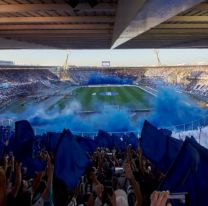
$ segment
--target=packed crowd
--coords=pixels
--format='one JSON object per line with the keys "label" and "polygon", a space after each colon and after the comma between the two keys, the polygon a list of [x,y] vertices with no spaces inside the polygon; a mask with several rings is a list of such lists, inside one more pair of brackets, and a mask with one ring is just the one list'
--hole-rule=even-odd
{"label": "packed crowd", "polygon": [[57,84],[57,82],[58,78],[52,73],[48,70],[44,69],[13,69],[0,69],[0,108],[2,108],[7,105],[10,101],[19,96],[24,97],[22,96],[27,96],[32,94],[40,89],[50,88],[52,84]]}
{"label": "packed crowd", "polygon": [[[134,84],[145,85],[155,88],[162,86],[176,86],[180,89],[184,91],[203,98],[208,99],[207,71],[193,69],[187,69],[187,71],[179,68],[170,68],[162,67],[160,68],[151,68],[147,69],[143,68],[136,68],[98,69],[92,68],[78,69],[70,69],[68,72],[69,76],[73,79],[73,81],[80,85],[85,85],[95,82],[95,73],[99,74],[96,78],[99,76],[101,77],[97,84],[102,83],[110,84],[115,82],[119,84],[121,80],[112,82],[117,78],[129,80],[127,81],[122,81],[125,83],[130,81],[134,83]],[[54,85],[58,84],[59,80],[57,76],[48,70],[46,69],[0,69],[0,105],[6,104],[10,101],[14,94],[27,96],[40,88],[49,88]],[[105,76],[110,78],[104,78]]]}
{"label": "packed crowd", "polygon": [[[87,168],[84,177],[83,175],[75,190],[70,190],[58,179],[53,176],[53,163],[52,156],[47,153],[41,155],[41,157],[47,161],[46,171],[37,172],[34,178],[26,179],[25,173],[26,173],[25,169],[20,162],[16,161],[14,156],[11,154],[4,156],[2,166],[0,169],[0,206],[9,205],[55,205],[62,206],[67,205],[71,206],[80,205],[96,206],[101,205],[123,206],[132,205],[138,205],[165,206],[168,198],[168,192],[151,192],[156,188],[161,175],[155,176],[156,171],[152,170],[151,163],[143,158],[141,153],[136,154],[135,152],[128,150],[128,157],[125,158],[126,162],[119,158],[124,158],[125,154],[117,153],[110,153],[98,148],[96,152],[91,155],[93,165]],[[138,162],[140,157],[142,165]],[[129,161],[126,160],[130,157]]]}
{"label": "packed crowd", "polygon": [[187,67],[186,70],[179,67],[179,68],[175,67],[171,67],[167,69],[167,67],[163,67],[159,68],[129,68],[105,69],[101,70],[97,69],[89,69],[89,68],[85,70],[81,69],[81,70],[77,69],[71,70],[69,72],[73,80],[78,83],[82,85],[87,84],[92,74],[96,72],[102,75],[126,78],[138,85],[146,85],[156,89],[162,86],[175,86],[179,89],[189,93],[203,99],[207,100],[208,96],[207,71],[205,68],[196,69]]}
{"label": "packed crowd", "polygon": [[[136,70],[129,71],[125,69],[115,69],[97,70],[99,69],[93,70],[94,69],[89,70],[85,70],[73,69],[75,70],[70,70],[69,73],[70,77],[74,80],[74,82],[78,83],[81,85],[91,84],[95,84],[96,82],[96,77],[97,79],[97,84],[115,84],[115,83],[119,84],[124,84],[127,80],[132,82],[134,80],[138,77],[139,72]],[[122,81],[123,78],[123,83]]]}
{"label": "packed crowd", "polygon": [[8,88],[0,88],[0,108],[2,108],[7,105],[13,100],[18,97],[25,97],[31,95],[35,93],[40,89],[44,89],[48,87],[46,85],[39,82],[30,82],[28,83],[10,84]]}
{"label": "packed crowd", "polygon": [[[74,206],[78,205],[99,206],[103,205],[108,206],[132,206],[163,206],[167,205],[180,206],[188,205],[193,206],[202,206],[207,205],[208,178],[206,174],[208,167],[208,150],[196,142],[194,138],[186,138],[184,141],[171,137],[171,131],[164,129],[158,129],[147,121],[144,122],[140,139],[133,133],[120,135],[116,136],[100,130],[94,138],[77,136],[72,134],[69,130],[65,130],[61,133],[49,132],[40,136],[35,136],[32,128],[28,121],[23,120],[15,123],[15,132],[9,127],[0,127],[0,155],[1,159],[0,178],[0,206],[13,205],[36,205]],[[167,190],[171,191],[170,195]]]}
{"label": "packed crowd", "polygon": [[[144,205],[159,206],[165,206],[168,201],[168,192],[159,192],[155,191],[158,187],[159,183],[164,176],[142,153],[142,149],[134,149],[130,144],[123,151],[119,150],[98,147],[94,152],[86,152],[85,154],[89,160],[81,172],[79,170],[81,166],[75,167],[80,162],[84,161],[82,157],[82,151],[72,142],[69,143],[75,151],[69,151],[68,158],[74,155],[74,163],[70,165],[69,162],[63,160],[60,164],[64,169],[69,167],[68,181],[62,178],[66,175],[58,169],[57,157],[61,151],[55,153],[50,150],[43,149],[34,151],[34,143],[33,148],[32,162],[36,158],[44,162],[44,166],[41,170],[38,166],[38,162],[28,164],[28,159],[22,158],[26,156],[30,147],[30,143],[25,140],[32,134],[27,131],[19,132],[19,129],[23,130],[27,128],[20,126],[16,129],[16,133],[13,132],[10,127],[0,127],[0,134],[1,139],[0,150],[1,163],[0,172],[0,205],[3,206],[17,205],[26,206],[32,205],[36,206],[43,205],[71,206],[80,205],[96,206],[105,205],[120,206],[135,205],[140,206]],[[79,142],[81,137],[77,137],[77,142]],[[21,144],[17,145],[20,140]]]}
{"label": "packed crowd", "polygon": [[83,85],[87,84],[88,80],[89,80],[89,76],[94,72],[92,71],[85,70],[87,71],[80,70],[82,71],[76,70],[70,70],[69,73],[70,77],[74,80],[74,82],[78,83],[79,85]]}
{"label": "packed crowd", "polygon": [[24,83],[37,81],[46,80],[56,80],[58,79],[56,75],[53,74],[53,73],[46,69],[1,69],[0,67],[0,82],[20,83]]}

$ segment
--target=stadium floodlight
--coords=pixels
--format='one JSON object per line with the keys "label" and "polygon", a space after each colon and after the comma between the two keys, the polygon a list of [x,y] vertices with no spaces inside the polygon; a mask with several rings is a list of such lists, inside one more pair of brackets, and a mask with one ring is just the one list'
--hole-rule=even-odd
{"label": "stadium floodlight", "polygon": [[79,4],[79,0],[65,0],[65,2],[71,6],[73,8],[74,8]]}
{"label": "stadium floodlight", "polygon": [[88,0],[88,4],[89,3],[91,7],[95,7],[98,3],[98,1],[96,0]]}

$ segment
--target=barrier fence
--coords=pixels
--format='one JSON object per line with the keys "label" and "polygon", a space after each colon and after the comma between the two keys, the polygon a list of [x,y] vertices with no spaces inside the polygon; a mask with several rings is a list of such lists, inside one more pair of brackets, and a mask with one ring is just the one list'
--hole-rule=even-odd
{"label": "barrier fence", "polygon": [[0,119],[0,126],[9,126],[13,128],[15,125],[15,120],[11,119]]}
{"label": "barrier fence", "polygon": [[[169,127],[163,126],[165,127],[161,126],[160,128],[165,128],[172,131],[174,133],[181,133],[189,131],[199,131],[199,133],[201,129],[207,126],[208,126],[208,115],[207,115],[197,120],[193,121],[182,124],[170,126]],[[71,130],[72,133],[79,136],[95,136],[97,135],[97,131],[75,131]],[[15,125],[15,120],[13,119],[0,119],[0,126],[9,126],[14,129]],[[138,130],[132,130],[130,131],[107,131],[108,133],[116,135],[127,134],[132,133],[139,134],[140,131]],[[40,135],[49,132],[49,131],[40,127],[33,127],[35,135]],[[55,132],[62,132],[60,131],[52,131]]]}
{"label": "barrier fence", "polygon": [[[198,120],[193,121],[186,123],[172,126],[168,127],[165,127],[166,128],[172,131],[177,132],[188,131],[193,130],[197,130],[197,129],[206,127],[208,124],[208,115],[206,116],[205,116],[201,118]],[[163,127],[161,127],[161,128],[165,128]]]}

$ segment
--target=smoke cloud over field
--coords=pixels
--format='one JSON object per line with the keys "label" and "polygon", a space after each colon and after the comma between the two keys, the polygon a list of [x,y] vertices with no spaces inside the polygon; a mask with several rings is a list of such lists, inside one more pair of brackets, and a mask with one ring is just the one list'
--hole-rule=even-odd
{"label": "smoke cloud over field", "polygon": [[172,88],[160,88],[156,98],[155,101],[154,111],[153,111],[148,119],[156,126],[163,127],[169,127],[174,125],[178,125],[191,122],[191,121],[195,121],[200,119],[206,114],[205,110],[201,109],[198,105],[194,104],[192,100],[186,95]]}
{"label": "smoke cloud over field", "polygon": [[128,108],[124,109],[118,109],[114,107],[110,106],[105,106],[101,113],[95,113],[88,115],[83,115],[77,114],[77,110],[81,110],[81,105],[77,101],[72,102],[62,110],[55,106],[51,111],[47,111],[46,106],[42,103],[36,108],[29,106],[28,107],[25,112],[19,114],[9,113],[2,114],[1,117],[8,118],[8,117],[16,119],[16,120],[25,119],[29,120],[33,126],[38,128],[42,128],[47,131],[60,131],[65,128],[71,129],[72,131],[85,132],[96,132],[100,129],[111,132],[121,132],[130,131],[134,130],[139,132],[143,123],[145,119],[149,120],[150,122],[159,127],[170,127],[170,126],[182,124],[197,120],[203,117],[206,113],[206,111],[200,108],[193,103],[193,101],[183,94],[182,94],[171,88],[164,89],[160,89],[154,103],[154,109],[149,115],[143,116],[133,114],[128,111]]}
{"label": "smoke cloud over field", "polygon": [[44,117],[38,116],[36,116],[30,119],[30,121],[33,125],[38,127],[42,126],[46,128],[51,131],[52,130],[60,131],[64,128],[70,128],[70,130],[77,132],[94,132],[100,130],[98,129],[102,129],[106,131],[126,131],[131,130],[136,128],[133,124],[127,111],[125,110],[117,110],[111,107],[107,107],[109,108],[105,109],[100,113],[91,114],[84,117],[81,115],[76,113],[76,111],[73,111],[73,113],[69,113],[67,114],[63,112],[62,114],[56,111],[55,110],[56,114],[53,119],[49,116],[44,114]]}
{"label": "smoke cloud over field", "polygon": [[133,83],[132,79],[128,78],[121,77],[113,75],[109,75],[108,73],[108,75],[98,72],[94,72],[90,74],[89,79],[87,83],[88,85],[105,84],[131,84]]}

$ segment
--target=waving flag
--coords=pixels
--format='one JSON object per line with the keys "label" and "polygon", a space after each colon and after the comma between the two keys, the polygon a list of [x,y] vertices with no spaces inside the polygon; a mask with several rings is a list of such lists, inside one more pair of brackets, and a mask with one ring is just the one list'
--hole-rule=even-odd
{"label": "waving flag", "polygon": [[176,139],[166,135],[161,131],[152,125],[147,121],[145,121],[142,130],[140,141],[140,146],[142,150],[144,155],[157,167],[164,173],[167,173],[168,170],[175,159],[179,151],[182,144],[182,141]]}
{"label": "waving flag", "polygon": [[48,141],[47,150],[54,153],[55,153],[55,152],[57,148],[58,143],[61,135],[60,133],[52,132],[48,132],[47,135],[47,143]]}
{"label": "waving flag", "polygon": [[26,169],[25,171],[24,178],[25,179],[29,179],[34,178],[37,172],[39,172],[44,171],[46,166],[46,162],[44,161],[38,160],[40,159],[35,159],[31,157],[24,157],[26,158],[22,159],[22,167]]}
{"label": "waving flag", "polygon": [[95,138],[95,140],[97,147],[112,148],[113,146],[113,142],[110,134],[104,131],[100,130],[99,130],[98,134]]}
{"label": "waving flag", "polygon": [[138,149],[139,141],[138,137],[133,133],[131,133],[127,135],[127,137],[126,141],[127,145],[131,145],[131,147],[135,150],[137,150]]}
{"label": "waving flag", "polygon": [[96,149],[96,145],[94,141],[95,140],[93,140],[89,138],[80,137],[76,137],[76,140],[80,146],[81,146],[84,151],[89,152],[94,152]]}
{"label": "waving flag", "polygon": [[112,144],[115,149],[119,151],[123,151],[125,147],[125,144],[122,138],[120,137],[122,136],[113,135],[111,136],[112,142],[114,144]]}
{"label": "waving flag", "polygon": [[17,160],[22,161],[23,158],[27,156],[32,156],[33,141],[35,137],[34,132],[29,122],[25,120],[21,120],[23,121],[19,121],[15,122],[15,131],[14,148],[14,153]]}
{"label": "waving flag", "polygon": [[208,168],[208,150],[200,145],[192,138],[187,138],[183,144],[173,164],[167,174],[164,180],[160,186],[159,190],[168,190],[171,192],[188,192],[190,199],[190,206],[203,206],[208,205],[207,193],[208,189],[208,178],[207,174]]}
{"label": "waving flag", "polygon": [[1,139],[0,140],[0,162],[3,157],[4,149],[4,147],[5,147]]}
{"label": "waving flag", "polygon": [[25,177],[26,175],[29,179],[30,178],[34,177],[36,171],[37,172],[44,170],[45,166],[45,162],[33,157],[34,151],[33,152],[34,147],[34,143],[35,137],[34,132],[29,122],[25,120],[23,120],[21,121],[15,122],[15,130],[14,149],[14,153],[15,157],[18,161],[22,162],[22,167],[26,168],[26,172]]}
{"label": "waving flag", "polygon": [[78,183],[81,176],[85,171],[85,170],[88,165],[89,161],[87,156],[86,153],[75,140],[72,134],[69,130],[64,130],[64,131],[61,136],[57,149],[55,156],[54,171],[55,176],[64,182],[70,189],[74,189]]}

